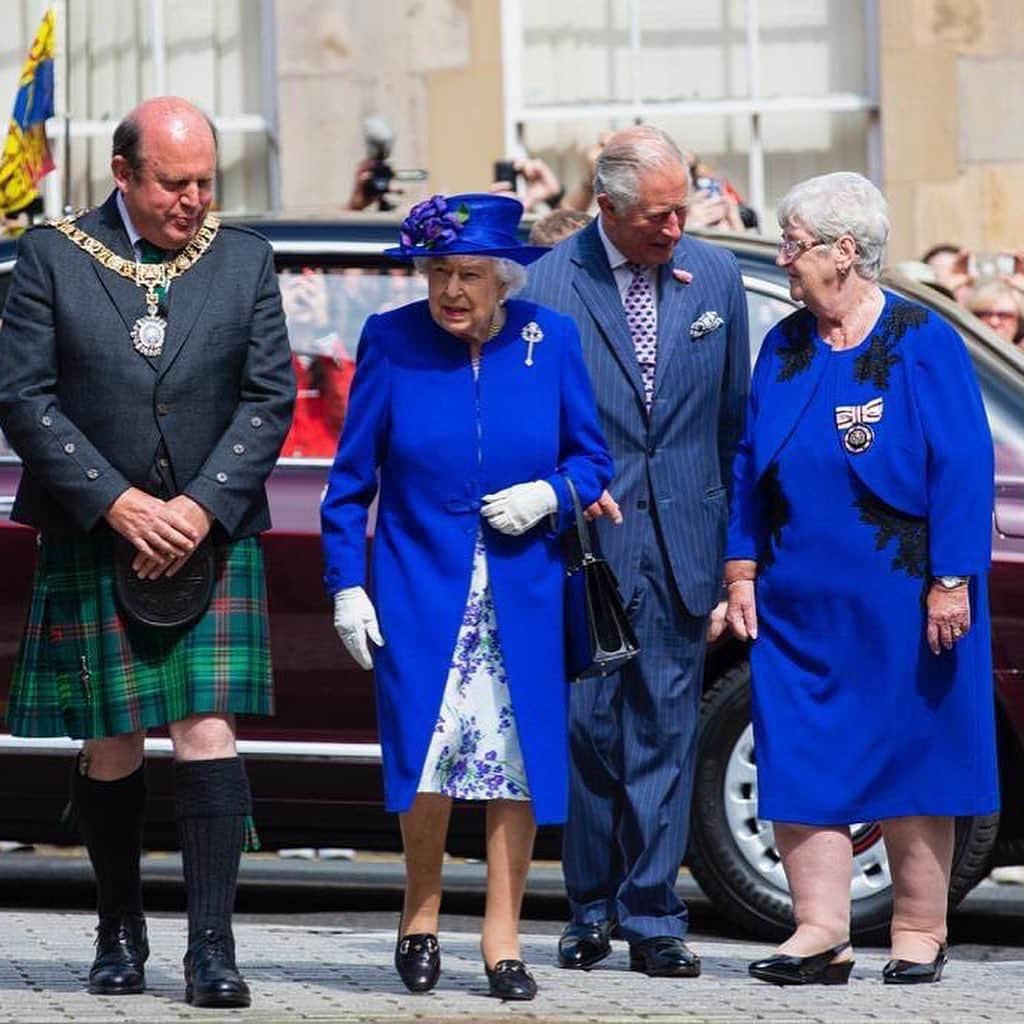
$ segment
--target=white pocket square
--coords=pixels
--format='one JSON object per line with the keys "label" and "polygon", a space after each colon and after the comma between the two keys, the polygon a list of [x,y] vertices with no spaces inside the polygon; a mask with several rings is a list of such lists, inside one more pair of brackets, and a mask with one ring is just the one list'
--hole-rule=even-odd
{"label": "white pocket square", "polygon": [[697,319],[691,323],[689,331],[691,339],[697,339],[713,331],[722,325],[724,321],[720,315],[714,310],[710,310],[705,312]]}

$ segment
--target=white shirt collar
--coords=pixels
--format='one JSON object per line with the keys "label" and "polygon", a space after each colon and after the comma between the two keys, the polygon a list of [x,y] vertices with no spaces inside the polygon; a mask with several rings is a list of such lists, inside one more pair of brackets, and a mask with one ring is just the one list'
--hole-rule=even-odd
{"label": "white shirt collar", "polygon": [[598,232],[606,253],[610,266],[613,271],[625,266],[629,261],[614,244],[608,236],[603,225],[603,216],[598,214],[597,222]]}
{"label": "white shirt collar", "polygon": [[130,242],[136,255],[136,260],[140,257],[139,248],[139,243],[142,239],[141,235],[135,227],[132,221],[120,190],[116,192],[116,204]]}

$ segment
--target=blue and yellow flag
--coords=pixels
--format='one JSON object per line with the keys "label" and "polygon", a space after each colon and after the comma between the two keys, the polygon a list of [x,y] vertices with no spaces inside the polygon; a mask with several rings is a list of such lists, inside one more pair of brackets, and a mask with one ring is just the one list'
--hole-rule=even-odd
{"label": "blue and yellow flag", "polygon": [[54,114],[54,68],[56,17],[52,7],[45,14],[33,42],[30,53],[23,67],[5,145],[0,163],[0,213],[8,214],[24,208],[38,196],[37,185],[42,177],[54,168],[45,134],[45,121]]}

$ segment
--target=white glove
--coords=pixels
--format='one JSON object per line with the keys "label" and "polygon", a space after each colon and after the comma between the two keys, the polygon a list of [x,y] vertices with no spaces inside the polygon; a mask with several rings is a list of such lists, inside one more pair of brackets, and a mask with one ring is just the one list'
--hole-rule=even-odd
{"label": "white glove", "polygon": [[374,607],[363,588],[358,586],[343,589],[334,595],[334,627],[350,655],[363,669],[372,669],[373,663],[367,639],[379,647],[384,645]]}
{"label": "white glove", "polygon": [[556,512],[558,508],[557,496],[552,486],[546,481],[539,480],[509,487],[495,493],[483,496],[482,515],[494,529],[509,535],[520,535],[540,521],[544,516]]}

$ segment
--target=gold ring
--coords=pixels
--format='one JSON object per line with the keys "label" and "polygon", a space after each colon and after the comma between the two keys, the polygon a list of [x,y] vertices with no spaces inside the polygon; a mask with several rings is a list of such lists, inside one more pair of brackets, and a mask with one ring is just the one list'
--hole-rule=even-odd
{"label": "gold ring", "polygon": [[952,634],[955,638],[959,638],[963,632],[960,626],[953,626],[952,629]]}

